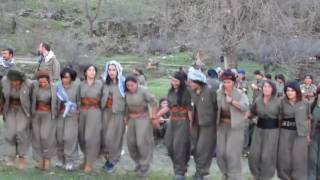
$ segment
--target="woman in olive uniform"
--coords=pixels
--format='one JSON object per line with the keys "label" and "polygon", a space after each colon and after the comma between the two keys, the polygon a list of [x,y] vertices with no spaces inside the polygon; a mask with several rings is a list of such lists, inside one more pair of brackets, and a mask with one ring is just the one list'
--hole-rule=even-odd
{"label": "woman in olive uniform", "polygon": [[254,70],[254,73],[256,81],[252,84],[251,83],[252,94],[253,92],[252,96],[252,100],[254,100],[251,102],[254,102],[256,98],[260,96],[261,94],[262,85],[264,76],[263,75],[261,71],[260,70],[256,70],[255,72]]}
{"label": "woman in olive uniform", "polygon": [[167,98],[169,102],[170,114],[171,112],[170,121],[166,132],[165,139],[165,144],[168,150],[168,153],[173,163],[175,175],[175,180],[183,180],[186,172],[187,172],[188,163],[190,156],[190,135],[189,130],[190,120],[192,117],[191,97],[185,83],[186,81],[185,77],[186,77],[185,73],[180,72],[176,72],[174,76],[175,77],[171,77],[171,88],[169,91]]}
{"label": "woman in olive uniform", "polygon": [[320,86],[318,86],[317,89],[316,98],[311,108],[312,110],[312,132],[311,137],[312,141],[309,147],[309,162],[308,166],[309,170],[309,175],[308,180],[316,180],[320,179]]}
{"label": "woman in olive uniform", "polygon": [[12,69],[8,71],[8,74],[1,81],[2,88],[3,100],[0,106],[3,106],[4,132],[5,139],[8,145],[8,151],[7,156],[8,158],[7,165],[15,165],[13,164],[16,160],[17,155],[19,159],[19,169],[23,170],[25,166],[25,157],[30,146],[31,134],[31,110],[31,101],[30,97],[32,84],[30,80],[26,79],[25,75],[20,71]]}
{"label": "woman in olive uniform", "polygon": [[238,72],[237,87],[237,88],[241,90],[246,94],[248,93],[248,81],[246,79],[246,73],[244,69],[239,69]]}
{"label": "woman in olive uniform", "polygon": [[241,158],[243,146],[244,138],[244,132],[247,125],[246,119],[245,115],[249,109],[249,102],[247,97],[245,93],[235,87],[236,78],[234,74],[231,70],[225,70],[222,75],[223,83],[223,88],[217,92],[218,111],[218,115],[217,142],[217,163],[225,179],[230,180],[241,179]]}
{"label": "woman in olive uniform", "polygon": [[67,170],[74,170],[78,153],[78,121],[79,115],[78,111],[79,95],[79,85],[74,82],[76,78],[77,74],[73,69],[69,68],[65,68],[60,72],[61,81],[57,85],[58,108],[57,131],[56,135],[57,137],[57,148],[58,162],[56,165],[59,167],[63,167]]}
{"label": "woman in olive uniform", "polygon": [[97,68],[93,65],[89,65],[84,69],[84,73],[85,79],[80,85],[80,96],[81,100],[79,124],[79,143],[81,151],[84,153],[84,157],[83,164],[84,172],[88,173],[92,171],[92,166],[94,162],[97,158],[99,154],[100,150],[101,133],[102,119],[102,115],[100,107],[100,102],[102,95],[102,90],[103,86],[102,82],[96,79]]}
{"label": "woman in olive uniform", "polygon": [[195,69],[191,67],[188,73],[189,84],[191,91],[191,96],[193,107],[193,111],[194,113],[191,124],[191,129],[192,143],[193,147],[192,151],[196,165],[196,172],[194,175],[194,179],[201,180],[207,175],[208,175],[212,160],[212,156],[215,150],[216,138],[216,118],[217,106],[216,91],[209,87],[207,84],[206,76],[199,70]]}
{"label": "woman in olive uniform", "polygon": [[56,130],[57,103],[57,99],[55,91],[55,87],[50,83],[49,72],[45,70],[40,70],[37,74],[37,80],[38,81],[34,82],[32,93],[32,112],[33,116],[32,121],[32,147],[36,156],[40,158],[39,163],[37,167],[43,170],[49,170],[51,162],[50,163],[51,158],[55,155],[56,151],[56,140],[55,136]]}
{"label": "woman in olive uniform", "polygon": [[106,69],[103,75],[103,79],[105,83],[103,90],[103,94],[101,104],[102,109],[103,107],[102,130],[102,151],[105,157],[106,161],[103,167],[104,170],[109,173],[113,172],[115,165],[119,162],[121,154],[123,142],[123,138],[125,130],[124,116],[125,106],[124,95],[125,97],[124,88],[124,84],[125,78],[122,74],[122,67],[117,61],[111,61],[106,63]]}
{"label": "woman in olive uniform", "polygon": [[257,116],[258,118],[257,124],[255,125],[252,139],[252,143],[250,148],[249,163],[249,167],[251,172],[256,180],[267,180],[272,179],[275,175],[278,145],[279,131],[280,104],[280,101],[277,97],[276,85],[272,82],[268,80],[263,83],[262,92],[262,96],[258,97],[252,105],[249,115],[250,118]]}
{"label": "woman in olive uniform", "polygon": [[284,97],[284,86],[286,81],[285,80],[285,76],[282,74],[278,74],[275,76],[277,91],[277,97],[281,98]]}
{"label": "woman in olive uniform", "polygon": [[[136,165],[135,171],[137,172],[139,177],[145,177],[150,168],[150,164],[152,160],[154,143],[152,126],[158,129],[159,125],[159,119],[156,114],[157,114],[157,104],[155,98],[145,89],[139,85],[135,77],[127,77],[125,83],[126,95],[125,99],[126,107],[126,114],[125,121],[127,124],[127,143],[130,156],[135,161]],[[148,106],[149,105],[152,107],[151,112],[151,118],[149,117]]]}
{"label": "woman in olive uniform", "polygon": [[302,94],[299,85],[297,81],[291,81],[286,84],[284,88],[285,94],[285,98],[281,102],[281,115],[282,117],[280,127],[278,154],[277,167],[277,173],[280,179],[287,180],[307,180],[307,175],[308,143],[310,143],[310,104],[303,100]]}
{"label": "woman in olive uniform", "polygon": [[313,76],[311,75],[305,75],[303,80],[303,84],[300,87],[304,100],[311,104],[314,102],[316,91],[316,87],[317,89],[316,85],[313,84]]}

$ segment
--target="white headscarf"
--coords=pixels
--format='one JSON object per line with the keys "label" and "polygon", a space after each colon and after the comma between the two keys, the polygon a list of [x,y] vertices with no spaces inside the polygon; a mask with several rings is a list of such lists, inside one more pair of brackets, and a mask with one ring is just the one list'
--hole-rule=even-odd
{"label": "white headscarf", "polygon": [[118,82],[118,86],[120,93],[124,98],[125,94],[125,89],[124,91],[125,83],[124,85],[125,81],[125,77],[123,75],[123,69],[121,65],[121,64],[114,60],[110,60],[112,61],[108,61],[106,64],[105,70],[103,74],[101,75],[104,81],[107,79],[108,73],[108,69],[109,65],[115,65],[115,66],[117,70],[118,76],[117,74]]}

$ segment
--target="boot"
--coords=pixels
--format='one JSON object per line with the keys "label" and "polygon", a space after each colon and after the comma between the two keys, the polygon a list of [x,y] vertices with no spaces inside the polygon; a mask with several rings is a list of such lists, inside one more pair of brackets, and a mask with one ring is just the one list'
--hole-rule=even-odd
{"label": "boot", "polygon": [[44,165],[43,169],[46,171],[48,171],[50,168],[50,162],[51,164],[50,160],[46,159],[44,161]]}
{"label": "boot", "polygon": [[19,170],[24,170],[25,168],[25,158],[21,156],[20,155],[18,162],[19,160],[18,165]]}
{"label": "boot", "polygon": [[84,172],[86,173],[90,173],[92,171],[92,167],[91,164],[87,163],[84,165]]}
{"label": "boot", "polygon": [[36,163],[38,164],[34,167],[40,170],[43,170],[44,168],[44,160],[40,160]]}
{"label": "boot", "polygon": [[16,157],[7,157],[6,160],[6,166],[13,167],[14,167],[16,162],[14,161],[16,161]]}

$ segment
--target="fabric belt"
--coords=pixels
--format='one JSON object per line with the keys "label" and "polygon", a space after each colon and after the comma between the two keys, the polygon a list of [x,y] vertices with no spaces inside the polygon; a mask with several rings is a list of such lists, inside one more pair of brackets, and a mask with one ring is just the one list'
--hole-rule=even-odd
{"label": "fabric belt", "polygon": [[113,103],[113,99],[110,95],[107,99],[106,103],[106,107],[110,109],[112,108]]}
{"label": "fabric belt", "polygon": [[267,118],[263,118],[259,117],[257,123],[257,127],[261,128],[262,129],[275,129],[279,127],[279,123],[278,119]]}
{"label": "fabric belt", "polygon": [[81,105],[80,109],[85,110],[93,109],[97,109],[99,106],[99,100],[96,98],[81,98]]}
{"label": "fabric belt", "polygon": [[51,110],[51,104],[47,102],[43,102],[37,101],[36,106],[36,110],[40,112],[50,112]]}
{"label": "fabric belt", "polygon": [[9,103],[10,102],[9,106],[15,108],[16,107],[20,107],[21,106],[21,102],[20,99],[16,98],[10,98],[10,99]]}
{"label": "fabric belt", "polygon": [[146,111],[143,111],[139,112],[129,112],[129,119],[135,119],[144,118],[148,117],[148,113]]}
{"label": "fabric belt", "polygon": [[188,108],[186,107],[174,107],[170,109],[171,116],[170,119],[174,121],[179,120],[187,120],[188,118]]}

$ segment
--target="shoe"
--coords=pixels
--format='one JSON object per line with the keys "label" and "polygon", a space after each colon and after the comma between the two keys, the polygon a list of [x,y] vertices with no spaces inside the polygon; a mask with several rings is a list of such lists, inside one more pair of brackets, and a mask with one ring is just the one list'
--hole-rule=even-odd
{"label": "shoe", "polygon": [[176,174],[174,177],[174,180],[185,180],[185,176],[183,175]]}
{"label": "shoe", "polygon": [[62,162],[58,160],[55,164],[56,167],[60,168],[64,168],[64,163],[62,163]]}
{"label": "shoe", "polygon": [[40,160],[36,163],[38,164],[34,167],[37,169],[42,170],[44,169],[44,161],[43,160]]}
{"label": "shoe", "polygon": [[113,173],[115,169],[115,165],[112,163],[108,161],[107,160],[103,167],[104,171],[106,171],[108,173]]}
{"label": "shoe", "polygon": [[137,173],[138,177],[143,178],[145,178],[148,174],[148,170],[145,170],[140,168],[140,169]]}
{"label": "shoe", "polygon": [[204,180],[204,177],[201,175],[197,173],[193,176],[193,180]]}
{"label": "shoe", "polygon": [[45,159],[43,165],[44,163],[43,168],[44,169],[42,170],[47,171],[50,169],[51,161],[47,159]]}
{"label": "shoe", "polygon": [[103,169],[107,169],[107,167],[109,163],[108,159],[107,162],[106,160],[102,168]]}
{"label": "shoe", "polygon": [[86,163],[84,166],[84,172],[86,173],[90,173],[92,170],[92,166],[90,164]]}
{"label": "shoe", "polygon": [[16,158],[14,157],[10,157],[6,158],[6,166],[13,167],[14,167],[16,162]]}
{"label": "shoe", "polygon": [[75,167],[73,163],[67,163],[65,166],[65,170],[70,171],[76,170],[75,169]]}
{"label": "shoe", "polygon": [[141,166],[140,165],[136,165],[134,169],[134,172],[138,172],[141,168]]}
{"label": "shoe", "polygon": [[15,166],[15,162],[13,161],[7,161],[6,164],[6,166],[10,167],[14,167]]}
{"label": "shoe", "polygon": [[19,157],[19,162],[18,166],[19,170],[24,170],[25,168],[25,158],[23,157]]}

